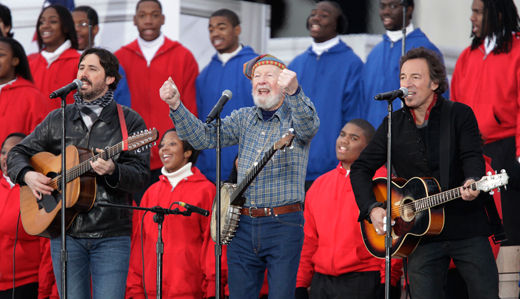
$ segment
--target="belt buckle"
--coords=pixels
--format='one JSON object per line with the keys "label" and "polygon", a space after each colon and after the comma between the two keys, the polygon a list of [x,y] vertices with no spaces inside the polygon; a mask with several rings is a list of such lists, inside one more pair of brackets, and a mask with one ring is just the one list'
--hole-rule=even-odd
{"label": "belt buckle", "polygon": [[253,218],[257,218],[257,216],[253,216],[252,212],[253,210],[257,210],[259,208],[255,207],[249,207],[248,210],[249,216]]}

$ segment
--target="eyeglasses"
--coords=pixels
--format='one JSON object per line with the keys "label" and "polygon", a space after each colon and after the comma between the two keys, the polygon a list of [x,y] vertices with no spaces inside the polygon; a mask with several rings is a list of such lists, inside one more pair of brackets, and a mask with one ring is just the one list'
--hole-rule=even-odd
{"label": "eyeglasses", "polygon": [[81,23],[76,23],[75,25],[75,29],[78,29],[76,30],[80,29],[85,28],[89,26],[89,23],[87,22],[83,22]]}

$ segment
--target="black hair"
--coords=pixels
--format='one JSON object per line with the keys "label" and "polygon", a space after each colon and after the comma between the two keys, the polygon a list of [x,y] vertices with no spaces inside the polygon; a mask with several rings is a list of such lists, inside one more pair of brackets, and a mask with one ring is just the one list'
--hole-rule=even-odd
{"label": "black hair", "polygon": [[496,46],[492,53],[498,54],[503,53],[508,53],[511,51],[513,40],[513,32],[520,32],[520,21],[516,6],[512,0],[481,0],[484,5],[481,37],[477,37],[473,32],[471,35],[473,37],[471,47],[472,50],[477,49],[486,37],[496,36]]}
{"label": "black hair", "polygon": [[116,90],[117,85],[121,78],[119,71],[119,64],[118,60],[114,54],[107,50],[102,48],[95,47],[93,48],[89,48],[84,51],[80,57],[78,67],[81,63],[86,55],[93,54],[97,55],[99,59],[100,63],[103,68],[105,72],[105,76],[113,77],[116,79],[108,86],[112,90]]}
{"label": "black hair", "polygon": [[[342,34],[347,32],[348,26],[348,20],[341,7],[336,1],[325,0],[323,1],[318,1],[318,3],[321,2],[327,2],[331,4],[336,10],[338,13],[338,17],[336,21],[336,31],[338,34]],[[310,16],[308,16],[306,20],[306,28],[309,29],[309,20]]]}
{"label": "black hair", "polygon": [[445,92],[448,88],[448,83],[446,77],[446,70],[441,58],[440,58],[439,54],[429,49],[422,47],[409,50],[405,55],[401,57],[400,62],[400,70],[406,61],[413,59],[425,59],[427,63],[429,70],[429,74],[430,78],[434,83],[438,84],[438,88],[434,92],[439,95]]}
{"label": "black hair", "polygon": [[347,124],[351,124],[355,125],[361,129],[366,139],[367,143],[371,141],[371,140],[375,134],[375,128],[367,121],[363,119],[359,118],[357,119],[353,119],[347,122]]}
{"label": "black hair", "polygon": [[216,11],[211,14],[210,18],[218,16],[224,17],[229,20],[229,21],[233,27],[240,25],[240,20],[237,14],[234,12],[228,9],[227,9],[223,8],[225,9],[220,9]]}
{"label": "black hair", "polygon": [[78,11],[83,12],[85,12],[90,23],[90,25],[95,26],[96,26],[99,24],[99,20],[97,12],[93,8],[89,6],[83,5],[84,6],[79,6],[75,7],[74,12]]}
{"label": "black hair", "polygon": [[414,7],[414,0],[401,0],[401,5],[402,5],[406,7]]}
{"label": "black hair", "polygon": [[[188,160],[188,162],[190,162],[194,165],[196,162],[200,151],[195,149],[188,141],[184,140],[181,139],[183,147],[183,152],[191,151],[192,153]],[[168,129],[162,136],[160,142],[161,143],[165,136],[168,132],[176,132],[176,129],[174,128],[170,128],[172,129]]]}
{"label": "black hair", "polygon": [[12,28],[12,20],[11,13],[10,9],[6,6],[2,4],[0,4],[0,18],[4,25],[10,27],[10,29],[8,33],[7,32],[7,37],[11,37],[12,38],[14,34],[11,32]]}
{"label": "black hair", "polygon": [[140,4],[144,2],[152,2],[157,3],[159,7],[161,12],[162,12],[162,6],[160,2],[161,1],[155,0],[139,0],[136,5],[136,13],[138,9]]}
{"label": "black hair", "polygon": [[45,10],[51,8],[55,9],[59,17],[61,25],[61,30],[65,36],[65,40],[70,40],[72,49],[78,49],[78,45],[77,36],[74,23],[71,14],[68,9],[61,5],[54,4],[44,8],[40,13],[37,20],[36,28],[38,47],[40,51],[44,48],[44,46],[39,30],[40,20]]}
{"label": "black hair", "polygon": [[24,139],[26,136],[26,134],[19,132],[15,132],[10,134],[2,141],[2,144],[0,148],[1,149],[3,149],[6,142],[9,138],[14,137],[18,137],[22,139]]}
{"label": "black hair", "polygon": [[27,80],[32,82],[33,80],[27,57],[24,49],[22,45],[16,40],[12,38],[8,37],[0,37],[0,42],[8,43],[11,48],[13,57],[17,57],[19,60],[19,64],[15,68],[15,74],[20,76]]}

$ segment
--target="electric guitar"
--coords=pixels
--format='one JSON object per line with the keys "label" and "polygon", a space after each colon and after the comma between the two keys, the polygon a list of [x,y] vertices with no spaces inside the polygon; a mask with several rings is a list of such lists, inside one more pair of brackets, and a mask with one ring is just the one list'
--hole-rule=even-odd
{"label": "electric guitar", "polygon": [[[422,178],[414,177],[407,181],[399,178],[392,181],[391,193],[392,219],[395,223],[392,227],[392,236],[391,255],[406,257],[415,250],[422,236],[440,234],[444,226],[444,210],[439,205],[461,197],[460,188],[456,188],[442,192],[439,184],[435,178]],[[376,257],[385,258],[385,235],[377,234],[372,224],[368,220],[364,220],[360,223],[363,240],[368,251]],[[471,185],[471,189],[487,192],[499,187],[504,186],[508,183],[508,175],[503,169],[500,174],[489,174]],[[386,208],[387,195],[386,178],[376,178],[374,182],[373,191],[378,202],[383,202]]]}
{"label": "electric guitar", "polygon": [[[67,230],[80,212],[88,212],[92,207],[95,201],[96,191],[96,175],[92,170],[90,162],[100,158],[106,160],[113,157],[123,151],[130,150],[137,150],[157,140],[159,132],[154,128],[131,136],[126,140],[120,142],[108,148],[103,152],[95,155],[89,150],[78,148],[73,145],[66,146],[66,178],[67,182],[66,199],[65,225]],[[39,235],[45,237],[54,237],[59,235],[61,231],[61,201],[62,197],[61,188],[61,155],[54,155],[48,152],[39,152],[29,160],[34,170],[52,178],[49,184],[54,190],[50,195],[42,195],[42,199],[37,199],[27,185],[20,188],[20,208],[22,225],[27,233],[31,235]]]}

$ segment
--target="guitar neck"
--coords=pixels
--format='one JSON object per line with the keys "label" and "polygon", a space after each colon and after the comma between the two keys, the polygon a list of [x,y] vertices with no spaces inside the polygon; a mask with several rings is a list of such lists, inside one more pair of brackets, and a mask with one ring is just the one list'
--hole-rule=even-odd
{"label": "guitar neck", "polygon": [[[67,170],[66,177],[67,183],[79,177],[92,170],[92,167],[90,163],[92,160],[92,162],[99,158],[106,160],[111,158],[123,151],[124,147],[124,140],[108,148],[103,152],[98,154]],[[57,186],[61,187],[61,175],[54,177],[54,181],[56,181]]]}
{"label": "guitar neck", "polygon": [[231,203],[233,203],[234,199],[240,198],[244,194],[245,190],[257,176],[259,173],[275,153],[277,151],[273,145],[264,155],[257,165],[252,168],[238,186],[231,196]]}
{"label": "guitar neck", "polygon": [[[449,190],[419,199],[413,202],[416,213],[417,212],[423,211],[431,208],[445,203],[458,198],[462,196],[460,190],[460,186]],[[470,188],[477,191],[477,186],[476,182],[472,184],[471,183]]]}

